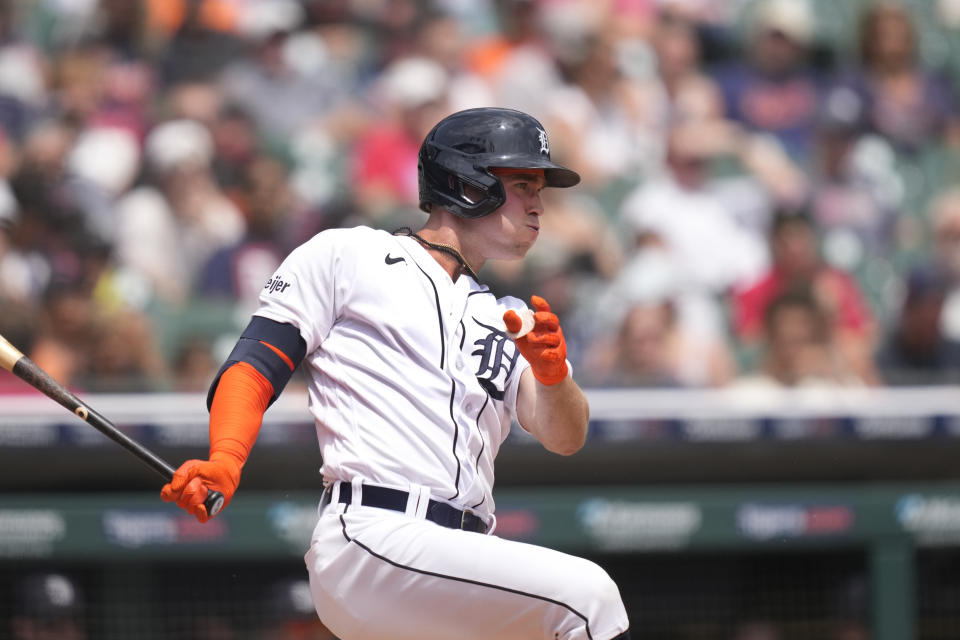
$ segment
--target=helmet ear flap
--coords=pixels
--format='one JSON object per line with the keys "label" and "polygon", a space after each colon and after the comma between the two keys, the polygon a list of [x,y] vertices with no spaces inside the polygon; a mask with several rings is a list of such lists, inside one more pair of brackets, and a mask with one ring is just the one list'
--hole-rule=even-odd
{"label": "helmet ear flap", "polygon": [[451,191],[456,202],[456,209],[450,206],[447,207],[459,216],[469,218],[478,218],[489,214],[501,206],[506,200],[504,187],[500,179],[483,169],[469,177],[457,174],[451,174],[454,185]]}
{"label": "helmet ear flap", "polygon": [[420,209],[429,212],[434,204],[443,207],[456,215],[467,218],[477,218],[490,214],[505,202],[506,198],[502,182],[485,167],[475,165],[467,155],[457,150],[433,144],[425,144],[420,156],[421,202]]}
{"label": "helmet ear flap", "polygon": [[472,206],[481,202],[486,196],[485,192],[468,181],[461,179],[456,179],[455,189],[460,199]]}
{"label": "helmet ear flap", "polygon": [[470,176],[455,174],[455,191],[460,200],[470,205],[477,205],[491,197],[499,197],[503,192],[503,187],[500,179],[485,169],[478,167],[475,173]]}

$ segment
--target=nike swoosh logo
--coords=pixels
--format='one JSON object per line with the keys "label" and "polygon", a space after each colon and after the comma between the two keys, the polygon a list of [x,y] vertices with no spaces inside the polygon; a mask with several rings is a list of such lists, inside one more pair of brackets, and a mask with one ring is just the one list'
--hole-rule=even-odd
{"label": "nike swoosh logo", "polygon": [[385,256],[385,262],[387,265],[391,265],[395,264],[399,262],[405,262],[405,257],[391,257],[389,253]]}

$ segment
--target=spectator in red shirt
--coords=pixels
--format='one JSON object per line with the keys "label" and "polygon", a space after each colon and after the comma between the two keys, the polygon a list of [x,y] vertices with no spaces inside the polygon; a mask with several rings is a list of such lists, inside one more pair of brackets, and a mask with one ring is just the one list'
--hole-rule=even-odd
{"label": "spectator in red shirt", "polygon": [[876,335],[875,319],[857,281],[848,273],[827,264],[820,256],[816,231],[810,218],[804,213],[781,212],[775,217],[770,234],[772,265],[769,271],[754,283],[738,290],[732,295],[732,321],[736,336],[745,347],[755,346],[761,338],[766,309],[773,300],[786,291],[800,289],[809,289],[825,312],[834,341],[846,361],[847,369],[854,372],[866,383],[879,383],[872,357]]}
{"label": "spectator in red shirt", "polygon": [[375,119],[353,144],[349,160],[349,175],[354,192],[355,203],[366,223],[386,229],[411,224],[420,217],[416,171],[420,141],[447,108],[448,73],[439,63],[423,57],[407,57],[390,64],[371,88],[370,97]]}

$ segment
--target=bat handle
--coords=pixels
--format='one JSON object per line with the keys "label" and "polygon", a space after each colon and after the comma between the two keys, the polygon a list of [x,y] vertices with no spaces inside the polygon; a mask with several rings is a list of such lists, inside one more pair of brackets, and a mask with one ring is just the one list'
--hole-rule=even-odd
{"label": "bat handle", "polygon": [[224,503],[224,498],[223,494],[216,490],[208,489],[208,493],[204,503],[208,516],[212,517],[218,514],[223,507]]}
{"label": "bat handle", "polygon": [[[69,410],[138,457],[143,462],[169,482],[176,471],[169,464],[120,431],[112,422],[80,401],[74,394],[64,387],[0,335],[0,367],[13,373],[44,394]],[[213,517],[221,511],[224,505],[223,493],[209,489],[204,504],[208,516]]]}

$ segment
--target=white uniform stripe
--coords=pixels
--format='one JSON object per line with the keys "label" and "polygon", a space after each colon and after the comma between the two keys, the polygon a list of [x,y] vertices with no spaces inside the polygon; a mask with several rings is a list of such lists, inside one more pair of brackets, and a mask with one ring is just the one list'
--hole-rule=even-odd
{"label": "white uniform stripe", "polygon": [[[489,394],[484,398],[484,402],[477,415],[476,420],[477,430],[481,440],[481,446],[477,454],[475,462],[476,466],[479,467],[481,457],[485,449],[486,445],[482,430],[480,427],[480,418],[490,399]],[[481,501],[471,506],[471,509],[476,509],[482,505],[486,499],[485,495]]]}
{"label": "white uniform stripe", "polygon": [[439,296],[436,284],[432,278],[418,264],[417,266],[430,283],[433,290],[439,327],[440,345],[440,360],[439,365],[440,369],[444,369],[445,355],[445,332]]}
{"label": "white uniform stripe", "polygon": [[459,428],[454,411],[454,402],[456,389],[456,385],[455,381],[451,381],[451,386],[449,408],[451,421],[453,428],[453,443],[452,450],[453,456],[456,461],[456,472],[454,482],[455,494],[448,500],[455,500],[460,494],[459,486],[461,473],[461,465],[459,457],[457,454],[457,448]]}

